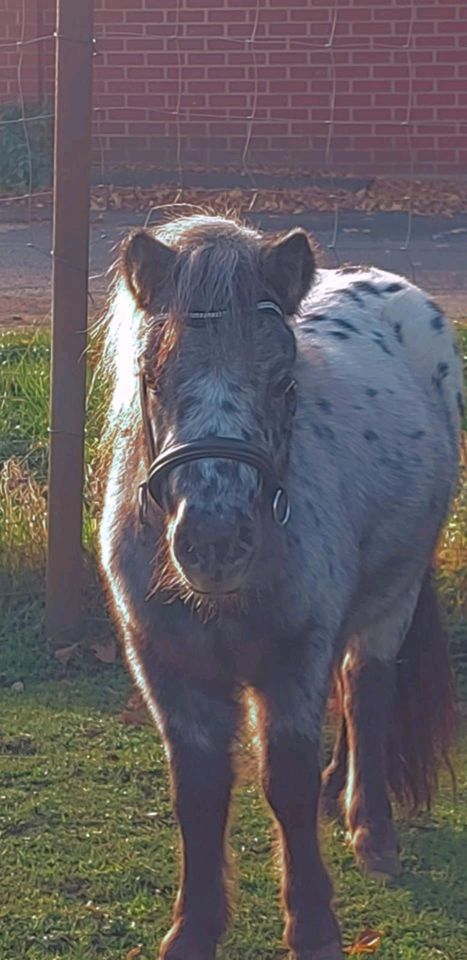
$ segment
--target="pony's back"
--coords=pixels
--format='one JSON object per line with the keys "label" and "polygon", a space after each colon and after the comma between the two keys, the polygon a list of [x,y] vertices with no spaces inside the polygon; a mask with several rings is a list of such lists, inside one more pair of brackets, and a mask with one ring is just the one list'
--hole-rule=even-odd
{"label": "pony's back", "polygon": [[324,312],[326,317],[345,316],[348,321],[376,330],[389,326],[392,336],[406,350],[408,363],[430,397],[445,407],[454,434],[458,439],[464,409],[462,364],[452,326],[439,306],[420,289],[399,276],[376,268],[347,267],[340,270],[322,270],[318,272],[315,283],[303,306],[304,317]]}

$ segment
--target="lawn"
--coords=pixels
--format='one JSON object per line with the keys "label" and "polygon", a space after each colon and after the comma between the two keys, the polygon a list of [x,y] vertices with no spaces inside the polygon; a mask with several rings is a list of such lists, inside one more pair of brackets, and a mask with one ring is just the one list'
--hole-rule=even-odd
{"label": "lawn", "polygon": [[[2,844],[0,954],[3,960],[58,958],[120,960],[129,957],[153,958],[157,944],[167,926],[176,885],[176,834],[170,808],[162,748],[152,727],[126,725],[119,716],[129,686],[123,673],[116,667],[97,678],[31,685],[23,692],[5,691],[0,701],[0,763]],[[467,938],[466,881],[467,841],[467,753],[458,760],[459,782],[456,803],[446,783],[432,815],[406,821],[401,828],[405,875],[395,886],[384,888],[360,876],[345,845],[342,827],[334,823],[323,827],[323,846],[336,886],[337,908],[348,943],[368,924],[383,933],[380,960],[465,960]],[[280,944],[281,923],[277,903],[278,873],[274,856],[274,834],[254,781],[254,767],[250,763],[247,781],[240,787],[232,833],[235,866],[241,880],[234,927],[219,956],[225,960],[272,960],[283,956]]]}
{"label": "lawn", "polygon": [[[49,340],[46,333],[5,333],[0,340],[0,500],[0,824],[2,860],[0,878],[0,960],[93,960],[150,960],[169,923],[177,876],[177,839],[169,802],[164,758],[156,732],[147,724],[132,725],[123,711],[131,688],[119,661],[103,665],[96,657],[96,637],[109,643],[112,636],[91,571],[99,488],[93,468],[98,454],[102,385],[90,372],[90,400],[88,425],[85,540],[90,560],[87,631],[69,659],[46,645],[42,625]],[[467,948],[467,737],[464,729],[456,762],[458,793],[455,801],[447,779],[432,813],[403,821],[400,827],[405,871],[401,880],[386,889],[361,876],[356,869],[340,824],[322,824],[322,845],[336,886],[336,905],[347,944],[367,925],[383,934],[377,957],[383,960],[466,960]],[[243,744],[247,773],[238,791],[232,838],[239,889],[234,926],[220,953],[221,960],[278,960],[283,956],[278,898],[278,869],[270,820],[255,784],[255,768],[248,744]],[[462,485],[439,552],[439,579],[449,616],[453,652],[461,690],[465,690],[466,646],[467,485]],[[467,346],[466,328],[460,333]]]}

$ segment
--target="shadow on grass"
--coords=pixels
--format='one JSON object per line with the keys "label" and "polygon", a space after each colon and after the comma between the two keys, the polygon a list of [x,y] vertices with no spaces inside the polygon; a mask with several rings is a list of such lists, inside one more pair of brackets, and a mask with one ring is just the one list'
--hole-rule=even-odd
{"label": "shadow on grass", "polygon": [[[440,823],[435,820],[428,819],[420,824],[403,824],[400,828],[401,841],[405,871],[398,884],[401,889],[410,891],[415,909],[425,912],[432,911],[441,912],[454,922],[464,925],[464,932],[467,936],[467,835],[460,829],[450,824]],[[456,802],[462,805],[462,798]]]}
{"label": "shadow on grass", "polygon": [[[27,685],[21,697],[21,702],[29,701],[39,708],[49,709],[56,713],[85,713],[92,712],[112,715],[123,711],[133,688],[128,674],[120,664],[112,666],[99,666],[94,676],[78,676],[57,680],[34,683]],[[19,695],[5,690],[3,696],[13,699]]]}

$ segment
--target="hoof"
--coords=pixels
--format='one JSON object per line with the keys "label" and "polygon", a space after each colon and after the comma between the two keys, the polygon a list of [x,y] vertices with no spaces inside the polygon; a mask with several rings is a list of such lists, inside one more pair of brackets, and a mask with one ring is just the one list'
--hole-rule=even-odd
{"label": "hoof", "polygon": [[311,950],[300,951],[299,953],[292,952],[289,956],[289,960],[344,960],[344,957],[341,946],[339,942],[333,942],[322,947],[315,951]]}
{"label": "hoof", "polygon": [[397,852],[389,852],[379,855],[375,853],[364,856],[356,856],[357,863],[362,872],[374,880],[381,883],[389,883],[401,875],[402,868],[399,856]]}
{"label": "hoof", "polygon": [[388,883],[400,876],[402,868],[398,850],[397,841],[392,830],[390,832],[391,836],[386,838],[386,843],[377,844],[365,827],[359,827],[353,837],[351,843],[354,851],[357,864],[362,872],[376,881],[382,883]]}
{"label": "hoof", "polygon": [[171,931],[163,940],[161,947],[158,960],[215,960],[216,952],[216,947],[211,945],[207,946],[203,946],[194,943],[192,939],[183,932],[179,932],[175,933]]}
{"label": "hoof", "polygon": [[187,952],[184,948],[180,948],[174,946],[169,949],[164,951],[159,954],[159,960],[215,960],[215,952],[210,951],[208,952],[202,951],[195,952],[191,950]]}

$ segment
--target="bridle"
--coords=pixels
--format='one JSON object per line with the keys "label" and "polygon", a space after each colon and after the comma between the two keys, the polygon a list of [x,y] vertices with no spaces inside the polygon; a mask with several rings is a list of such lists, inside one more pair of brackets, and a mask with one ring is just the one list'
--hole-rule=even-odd
{"label": "bridle", "polygon": [[[204,459],[222,459],[235,461],[256,468],[261,477],[265,491],[270,494],[273,519],[278,526],[285,526],[290,519],[291,511],[286,489],[277,476],[273,461],[267,452],[257,445],[236,438],[216,436],[208,436],[189,442],[172,446],[158,454],[151,421],[148,410],[148,383],[143,369],[139,372],[140,403],[149,464],[147,479],[138,487],[139,516],[142,524],[147,522],[149,495],[160,509],[164,510],[164,484],[170,472],[175,468]],[[227,310],[207,312],[192,312],[187,315],[186,320],[189,325],[202,326],[210,322],[215,322],[227,315]],[[268,311],[278,316],[284,321],[284,313],[278,304],[272,301],[259,301],[256,306],[259,311]]]}

